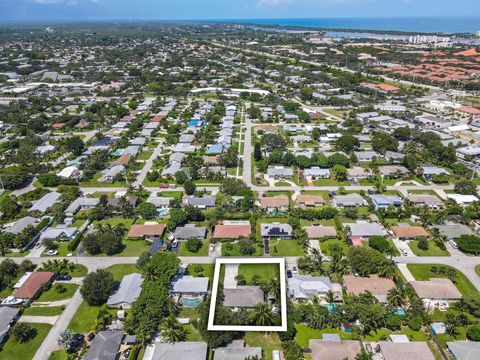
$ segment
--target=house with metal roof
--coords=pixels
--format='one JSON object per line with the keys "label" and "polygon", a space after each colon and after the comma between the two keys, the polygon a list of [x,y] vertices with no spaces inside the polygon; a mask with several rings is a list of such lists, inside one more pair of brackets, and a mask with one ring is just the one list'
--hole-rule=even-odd
{"label": "house with metal roof", "polygon": [[141,287],[143,283],[143,279],[141,274],[133,273],[128,275],[124,276],[117,290],[114,291],[109,297],[107,301],[107,306],[112,306],[125,308],[129,308],[133,302],[137,300],[141,292]]}
{"label": "house with metal roof", "polygon": [[57,192],[50,192],[46,194],[43,197],[37,201],[30,207],[29,211],[38,211],[43,214],[45,212],[60,198],[61,194]]}
{"label": "house with metal roof", "polygon": [[61,241],[70,241],[76,236],[78,232],[78,228],[74,227],[70,227],[64,224],[60,224],[54,227],[50,227],[41,233],[39,238],[40,240],[47,239],[51,239]]}
{"label": "house with metal roof", "polygon": [[40,223],[40,219],[29,216],[27,216],[17,220],[14,224],[6,228],[5,231],[13,234],[16,235],[20,233],[26,228],[29,226],[36,226]]}

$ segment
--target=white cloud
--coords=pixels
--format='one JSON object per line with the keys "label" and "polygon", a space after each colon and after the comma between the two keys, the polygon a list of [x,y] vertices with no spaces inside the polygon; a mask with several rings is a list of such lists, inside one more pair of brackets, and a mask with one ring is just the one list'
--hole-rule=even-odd
{"label": "white cloud", "polygon": [[50,5],[61,4],[72,5],[76,5],[80,2],[87,2],[96,3],[99,1],[97,0],[33,0],[33,2],[42,5]]}
{"label": "white cloud", "polygon": [[290,3],[293,1],[291,0],[260,0],[257,5],[257,6],[262,7],[278,6],[279,5]]}

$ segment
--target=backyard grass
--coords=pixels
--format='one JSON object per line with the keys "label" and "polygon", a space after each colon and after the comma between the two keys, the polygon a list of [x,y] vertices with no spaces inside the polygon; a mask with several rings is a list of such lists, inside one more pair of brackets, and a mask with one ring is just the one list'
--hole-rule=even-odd
{"label": "backyard grass", "polygon": [[320,244],[320,248],[322,253],[328,256],[332,255],[331,254],[330,250],[331,246],[335,245],[336,244],[340,246],[344,254],[346,254],[347,250],[347,244],[343,241],[336,239],[331,239],[329,240],[321,241]]}
{"label": "backyard grass", "polygon": [[49,302],[63,300],[71,298],[78,288],[78,284],[62,283],[66,290],[64,293],[58,293],[55,289],[55,285],[52,286],[49,290],[42,293],[40,297],[35,301],[38,302]]}
{"label": "backyard grass", "polygon": [[279,338],[277,333],[273,332],[268,333],[260,332],[246,332],[244,340],[246,345],[252,347],[261,347],[263,350],[263,355],[262,359],[267,360],[272,360],[272,350],[281,350],[281,342]]}
{"label": "backyard grass", "polygon": [[27,360],[33,358],[38,348],[46,337],[52,326],[48,324],[42,324],[30,323],[29,325],[36,331],[36,335],[29,341],[24,343],[20,343],[13,339],[13,337],[10,337],[3,346],[0,351],[0,360],[9,360],[18,359]]}
{"label": "backyard grass", "polygon": [[272,256],[304,256],[304,249],[300,246],[296,240],[275,240],[270,243],[270,252]]}
{"label": "backyard grass", "polygon": [[180,244],[179,255],[182,256],[208,256],[208,252],[209,244],[208,240],[203,240],[202,242],[203,244],[201,248],[200,248],[198,252],[192,252],[187,249],[186,245],[186,241],[182,241]]}
{"label": "backyard grass", "polygon": [[343,340],[351,340],[351,334],[346,334],[340,329],[314,329],[309,327],[305,324],[295,324],[296,330],[297,330],[296,339],[297,344],[304,348],[308,348],[310,339],[322,339],[322,334],[339,334]]}
{"label": "backyard grass", "polygon": [[418,242],[417,240],[413,240],[408,242],[408,244],[411,249],[415,255],[420,256],[448,256],[450,255],[448,251],[440,249],[433,241],[429,241],[429,247],[427,250],[423,250],[419,248],[418,247]]}
{"label": "backyard grass", "polygon": [[55,316],[60,315],[63,311],[63,307],[59,306],[50,306],[52,307],[46,306],[38,306],[36,307],[30,307],[24,310],[23,315],[30,316]]}
{"label": "backyard grass", "polygon": [[273,278],[280,279],[280,273],[279,275],[280,268],[278,264],[239,264],[238,274],[244,276],[248,284],[253,284],[252,280],[256,275],[263,281],[268,281]]}
{"label": "backyard grass", "polygon": [[403,334],[407,336],[411,341],[428,341],[428,336],[425,332],[421,331],[414,331],[407,327],[402,327],[402,329],[398,331],[392,331],[388,329],[384,328],[379,329],[376,331],[372,331],[364,337],[364,340],[370,342],[376,342],[386,338],[392,334]]}
{"label": "backyard grass", "polygon": [[125,275],[127,275],[138,272],[140,271],[135,264],[116,264],[118,265],[113,265],[105,269],[111,273],[116,281],[121,281]]}
{"label": "backyard grass", "polygon": [[456,286],[464,298],[472,297],[473,296],[478,299],[480,299],[480,294],[470,281],[467,278],[463,273],[450,266],[438,264],[408,264],[407,266],[410,271],[417,281],[427,280],[431,278],[437,278],[446,277],[445,275],[439,274],[434,274],[431,270],[432,266],[440,267],[444,267],[448,269],[453,269],[456,273]]}
{"label": "backyard grass", "polygon": [[191,324],[187,324],[189,325],[183,325],[183,326],[187,331],[187,337],[186,341],[195,342],[197,342],[204,341],[198,330]]}

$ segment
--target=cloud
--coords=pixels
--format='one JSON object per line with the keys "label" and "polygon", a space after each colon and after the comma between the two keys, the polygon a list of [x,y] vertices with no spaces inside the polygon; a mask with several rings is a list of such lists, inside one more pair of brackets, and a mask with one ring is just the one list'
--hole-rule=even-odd
{"label": "cloud", "polygon": [[268,7],[277,6],[290,3],[293,1],[291,0],[260,0],[257,4],[258,7]]}
{"label": "cloud", "polygon": [[57,5],[61,4],[72,5],[76,5],[80,2],[85,2],[96,3],[99,1],[97,0],[33,0],[34,3],[42,5]]}

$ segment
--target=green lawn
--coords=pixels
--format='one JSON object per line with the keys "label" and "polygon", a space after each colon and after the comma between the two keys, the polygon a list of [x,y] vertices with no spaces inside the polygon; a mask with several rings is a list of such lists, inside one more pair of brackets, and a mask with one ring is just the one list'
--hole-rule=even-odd
{"label": "green lawn", "polygon": [[314,185],[317,186],[348,186],[351,184],[347,181],[343,181],[343,182],[331,179],[319,179],[314,181]]}
{"label": "green lawn", "polygon": [[192,252],[187,249],[186,245],[186,241],[182,241],[180,244],[179,255],[182,256],[208,256],[209,242],[208,240],[203,240],[202,242],[203,244],[201,248],[200,248],[198,252]]}
{"label": "green lawn", "polygon": [[428,336],[425,332],[421,331],[414,331],[407,327],[402,327],[402,329],[398,331],[392,331],[388,329],[384,328],[374,331],[370,332],[369,334],[364,337],[364,340],[370,342],[376,342],[388,337],[389,335],[394,334],[402,334],[406,335],[412,341],[428,341]]}
{"label": "green lawn", "polygon": [[60,306],[54,306],[50,307],[44,306],[40,307],[39,306],[35,307],[30,307],[24,310],[23,315],[30,316],[53,316],[60,315],[64,309]]}
{"label": "green lawn", "polygon": [[[214,270],[215,267],[214,264],[190,264],[187,266],[186,273],[189,275],[197,277],[208,277],[211,281],[213,280]],[[201,271],[197,271],[200,270],[201,268]]]}
{"label": "green lawn", "polygon": [[49,360],[68,360],[68,353],[64,350],[54,350],[50,355]]}
{"label": "green lawn", "polygon": [[335,244],[339,245],[342,249],[342,250],[345,255],[347,251],[347,244],[343,241],[336,239],[328,239],[330,240],[325,240],[320,242],[320,246],[322,253],[328,256],[330,255],[330,247]]}
{"label": "green lawn", "polygon": [[[95,321],[97,317],[98,312],[103,307],[99,306],[91,306],[85,301],[83,301],[67,328],[77,333],[81,333],[85,334],[90,332]],[[112,315],[116,313],[116,310],[111,310]]]}
{"label": "green lawn", "polygon": [[145,150],[147,151],[144,151],[138,155],[137,160],[148,160],[151,156],[153,153],[153,151]]}
{"label": "green lawn", "polygon": [[[73,253],[72,251],[68,250],[68,241],[54,241],[53,244],[52,249],[58,251],[58,255],[56,256],[62,257],[66,257],[68,253]],[[46,256],[44,253],[40,256],[44,257]]]}
{"label": "green lawn", "polygon": [[105,269],[110,272],[111,272],[113,276],[116,281],[121,281],[125,275],[128,275],[133,273],[140,272],[140,271],[135,264],[116,264],[118,265],[113,265]]}
{"label": "green lawn", "polygon": [[144,252],[148,251],[150,247],[150,243],[145,240],[141,239],[125,239],[124,241],[123,239],[124,248],[120,253],[113,255],[116,256],[126,256],[130,257],[134,256],[138,256]]}
{"label": "green lawn", "polygon": [[115,226],[119,224],[124,224],[127,229],[129,230],[131,227],[133,220],[131,219],[116,218],[112,218],[110,219],[98,221],[94,221],[94,226],[98,224],[103,224],[101,225],[110,224],[111,226]]}
{"label": "green lawn", "polygon": [[444,275],[431,273],[431,269],[433,265],[439,267],[441,266],[455,270],[457,275],[456,280],[456,286],[462,295],[464,297],[468,297],[475,296],[476,298],[480,298],[480,294],[470,281],[466,277],[463,273],[453,268],[446,265],[434,264],[408,264],[407,266],[410,271],[416,280],[427,280],[431,278],[447,277]]}
{"label": "green lawn", "polygon": [[0,352],[0,360],[13,360],[18,359],[27,360],[33,358],[38,348],[46,337],[52,326],[48,324],[40,324],[30,323],[33,329],[35,329],[36,333],[35,337],[29,341],[24,343],[19,343],[11,337],[9,338],[3,346]]}
{"label": "green lawn", "polygon": [[265,281],[269,281],[269,280],[274,278],[279,279],[280,275],[279,273],[280,269],[278,264],[240,264],[238,274],[244,276],[247,281],[247,284],[253,284],[252,280],[254,276],[259,276],[261,280]]}
{"label": "green lawn", "polygon": [[296,240],[281,240],[275,241],[270,242],[270,252],[272,256],[304,256],[304,249],[300,246]]}
{"label": "green lawn", "polygon": [[262,359],[267,360],[272,360],[272,350],[281,350],[281,342],[279,338],[277,333],[273,332],[269,333],[259,332],[246,332],[244,339],[246,346],[255,347],[261,347],[263,350],[263,355]]}
{"label": "green lawn", "polygon": [[475,270],[478,276],[479,275],[480,277],[480,265],[479,265],[477,266],[476,266]]}
{"label": "green lawn", "polygon": [[418,242],[417,240],[413,240],[408,242],[408,244],[411,249],[415,255],[420,256],[448,256],[450,255],[448,251],[440,249],[433,241],[429,241],[429,246],[428,250],[423,250],[418,248]]}
{"label": "green lawn", "polygon": [[296,337],[296,342],[303,348],[308,348],[310,338],[311,339],[322,339],[323,334],[333,334],[331,333],[339,334],[343,340],[351,340],[351,334],[346,334],[340,329],[314,329],[309,327],[305,324],[295,324],[297,332]]}
{"label": "green lawn", "polygon": [[267,191],[266,194],[267,197],[272,197],[280,195],[287,195],[290,199],[294,192],[292,191],[286,191],[288,190],[283,191],[277,190],[279,191],[276,190],[272,191]]}
{"label": "green lawn", "polygon": [[301,194],[304,195],[321,195],[326,205],[329,205],[330,203],[329,193],[330,192],[322,190],[316,191],[311,190],[313,191],[301,191]]}
{"label": "green lawn", "polygon": [[41,294],[41,296],[35,301],[40,302],[49,302],[63,300],[71,298],[78,288],[79,286],[75,284],[66,283],[62,283],[62,284],[66,289],[65,293],[60,293],[56,292],[55,288],[55,284],[47,291]]}
{"label": "green lawn", "polygon": [[195,342],[199,342],[199,341],[203,342],[204,341],[199,332],[192,324],[187,324],[189,325],[183,325],[183,326],[187,331],[187,337],[186,341]]}
{"label": "green lawn", "polygon": [[75,264],[75,267],[73,271],[69,272],[69,275],[73,277],[83,277],[87,275],[88,271],[88,270],[85,265],[79,264]]}
{"label": "green lawn", "polygon": [[[232,248],[231,251],[227,249],[228,244],[223,244],[222,247],[222,256],[236,256],[241,257],[247,255],[242,254],[239,250],[238,244],[231,244]],[[255,253],[249,256],[262,256],[263,254],[263,248],[261,247],[256,243],[254,243],[253,246],[255,249]]]}

